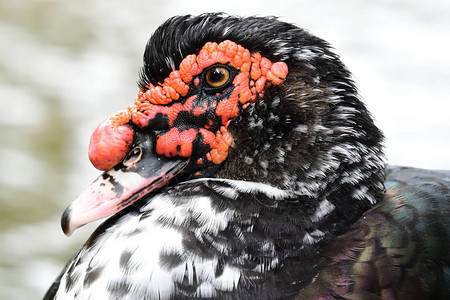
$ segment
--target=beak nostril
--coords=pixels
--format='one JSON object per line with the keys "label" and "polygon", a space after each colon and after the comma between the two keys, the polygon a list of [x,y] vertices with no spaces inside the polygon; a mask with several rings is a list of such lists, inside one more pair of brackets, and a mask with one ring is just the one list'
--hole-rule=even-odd
{"label": "beak nostril", "polygon": [[140,160],[142,156],[142,148],[139,146],[137,146],[128,153],[124,159],[122,163],[126,166],[128,167],[133,165],[139,161],[141,161]]}

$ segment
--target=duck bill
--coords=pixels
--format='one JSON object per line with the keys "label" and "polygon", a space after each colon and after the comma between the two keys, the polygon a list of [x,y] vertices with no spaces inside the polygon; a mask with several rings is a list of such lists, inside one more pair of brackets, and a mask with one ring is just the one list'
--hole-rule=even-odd
{"label": "duck bill", "polygon": [[165,185],[174,177],[185,168],[189,161],[189,158],[179,158],[171,159],[159,156],[152,151],[147,151],[141,148],[142,153],[139,161],[132,165],[125,166],[123,162],[99,176],[93,183],[84,190],[78,198],[67,207],[62,216],[61,222],[62,230],[68,237],[78,228],[89,223],[112,215],[120,211],[151,192]]}

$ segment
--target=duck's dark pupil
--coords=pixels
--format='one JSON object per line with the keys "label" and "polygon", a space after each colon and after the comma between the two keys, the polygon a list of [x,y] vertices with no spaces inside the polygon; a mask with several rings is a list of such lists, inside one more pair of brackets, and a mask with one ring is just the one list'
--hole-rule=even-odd
{"label": "duck's dark pupil", "polygon": [[219,82],[224,79],[224,74],[222,70],[218,69],[215,69],[210,75],[210,81],[215,82]]}

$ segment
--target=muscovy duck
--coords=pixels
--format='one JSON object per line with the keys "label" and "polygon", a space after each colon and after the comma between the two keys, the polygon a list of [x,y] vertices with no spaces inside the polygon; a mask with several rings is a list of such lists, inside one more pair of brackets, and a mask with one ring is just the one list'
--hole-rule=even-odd
{"label": "muscovy duck", "polygon": [[327,43],[302,29],[274,18],[252,17],[243,18],[221,14],[205,14],[198,16],[180,16],[169,19],[153,33],[145,50],[138,95],[133,105],[113,115],[100,124],[92,135],[88,155],[94,166],[104,171],[63,213],[61,225],[67,235],[86,223],[109,216],[73,257],[47,293],[45,299],[401,299],[446,298],[449,294],[449,191],[450,173],[397,167],[386,169],[383,151],[383,136],[359,97],[349,72]]}

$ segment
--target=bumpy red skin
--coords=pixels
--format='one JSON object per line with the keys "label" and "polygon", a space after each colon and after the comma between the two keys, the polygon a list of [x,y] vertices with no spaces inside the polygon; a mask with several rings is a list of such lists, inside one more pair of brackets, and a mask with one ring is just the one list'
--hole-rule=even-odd
{"label": "bumpy red skin", "polygon": [[[179,156],[188,157],[192,155],[194,139],[200,135],[203,139],[204,144],[209,146],[210,150],[205,156],[207,160],[215,164],[221,164],[227,157],[229,148],[233,140],[227,129],[230,122],[244,109],[251,103],[262,97],[266,88],[270,85],[279,85],[283,83],[288,73],[288,66],[283,62],[273,62],[257,53],[250,53],[247,49],[227,39],[219,44],[210,42],[206,43],[197,55],[188,55],[180,64],[179,69],[171,72],[164,82],[155,86],[150,83],[147,90],[139,92],[134,104],[125,110],[115,114],[99,125],[92,135],[89,151],[89,157],[94,166],[101,170],[107,170],[120,163],[129,151],[132,144],[134,132],[131,123],[140,128],[148,126],[149,122],[158,114],[166,115],[171,129],[157,137],[156,148],[156,153],[170,157]],[[177,101],[187,95],[189,91],[189,85],[192,81],[196,87],[199,83],[198,75],[206,68],[216,64],[228,64],[240,71],[234,78],[232,83],[233,89],[231,95],[210,107],[196,105],[197,96],[191,96],[182,103]],[[209,130],[214,121],[208,120],[209,124],[205,124],[204,128],[197,129],[193,128],[181,131],[173,124],[181,111],[190,112],[196,116],[202,115],[208,108],[213,108],[217,117],[221,120],[220,129],[215,132]],[[204,164],[204,159],[196,160],[200,164]]]}
{"label": "bumpy red skin", "polygon": [[116,113],[101,123],[100,123],[91,136],[89,148],[89,157],[92,164],[99,170],[107,170],[123,160],[123,159],[128,152],[133,142],[134,131],[128,123],[130,119],[131,115],[129,111],[125,110]]}

